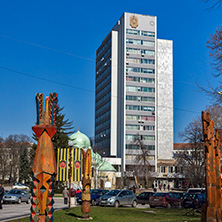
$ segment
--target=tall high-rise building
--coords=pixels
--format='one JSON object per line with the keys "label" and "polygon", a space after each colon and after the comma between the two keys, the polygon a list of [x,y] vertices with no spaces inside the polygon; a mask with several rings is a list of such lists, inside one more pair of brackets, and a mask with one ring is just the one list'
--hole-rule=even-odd
{"label": "tall high-rise building", "polygon": [[166,160],[172,158],[173,150],[173,55],[172,40],[167,40],[157,39],[157,20],[156,16],[152,16],[130,13],[124,13],[102,42],[96,52],[96,79],[95,114],[95,143],[98,150],[121,172],[127,171],[131,167],[136,165],[136,155],[141,154],[140,146],[135,143],[135,139],[139,137],[144,144],[144,148],[149,150],[149,160],[154,169],[157,170],[157,160]]}

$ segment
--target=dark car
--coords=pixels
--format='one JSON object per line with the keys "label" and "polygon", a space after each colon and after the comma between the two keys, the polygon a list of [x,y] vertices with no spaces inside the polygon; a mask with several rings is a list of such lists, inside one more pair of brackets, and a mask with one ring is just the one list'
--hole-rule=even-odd
{"label": "dark car", "polygon": [[23,190],[13,189],[11,190],[6,194],[4,194],[3,199],[3,203],[16,203],[20,204],[22,202],[27,202],[25,203],[29,204],[31,200],[30,194],[27,192]]}
{"label": "dark car", "polygon": [[175,195],[177,195],[179,199],[182,199],[183,197],[186,193],[184,192],[170,192],[173,193]]}
{"label": "dark car", "polygon": [[138,205],[139,204],[143,204],[141,205],[148,204],[149,204],[149,201],[150,197],[154,195],[156,193],[152,192],[143,192],[141,193],[137,196]]}
{"label": "dark car", "polygon": [[202,193],[186,193],[182,199],[181,204],[182,207],[187,208],[197,208],[195,209],[201,208],[201,206],[205,203],[206,199],[205,201],[205,195],[204,193],[200,194]]}
{"label": "dark car", "polygon": [[[90,203],[94,206],[99,204],[99,198],[109,192],[109,190],[99,189],[92,189],[91,191],[90,189],[91,198]],[[81,196],[81,192],[80,194],[77,198],[77,202],[80,204],[82,204]]]}
{"label": "dark car", "polygon": [[154,207],[166,207],[164,208],[179,207],[180,209],[181,205],[181,202],[178,196],[178,195],[169,192],[165,193],[161,193],[159,192],[150,197],[149,202],[151,208]]}
{"label": "dark car", "polygon": [[135,194],[130,190],[112,190],[105,195],[101,197],[100,197],[99,201],[99,205],[102,206],[113,206],[118,207],[122,205],[131,205],[132,207],[136,207],[137,203],[137,200]]}

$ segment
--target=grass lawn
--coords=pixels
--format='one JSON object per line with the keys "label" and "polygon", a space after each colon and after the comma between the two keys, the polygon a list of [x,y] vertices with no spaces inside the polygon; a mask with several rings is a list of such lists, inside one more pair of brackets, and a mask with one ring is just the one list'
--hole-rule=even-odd
{"label": "grass lawn", "polygon": [[[180,209],[153,209],[147,208],[143,209],[139,208],[123,207],[116,208],[112,207],[91,207],[91,211],[90,216],[93,217],[93,221],[106,222],[141,222],[145,221],[154,222],[168,222],[166,221],[175,222],[181,222],[200,221],[200,214],[197,213],[193,216],[185,216],[184,214],[188,210]],[[75,207],[77,208],[72,208],[70,212],[68,212],[68,209],[61,210],[54,212],[54,217],[55,221],[60,222],[80,221],[76,217],[81,217],[82,213],[81,212],[81,207]],[[15,222],[28,222],[30,221],[29,217],[17,220],[12,220]]]}

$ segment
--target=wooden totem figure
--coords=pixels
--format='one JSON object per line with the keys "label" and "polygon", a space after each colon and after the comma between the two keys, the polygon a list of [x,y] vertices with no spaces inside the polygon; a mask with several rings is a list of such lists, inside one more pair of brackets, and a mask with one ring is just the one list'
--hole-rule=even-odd
{"label": "wooden totem figure", "polygon": [[216,131],[216,135],[214,135],[214,123],[210,117],[210,113],[205,114],[203,110],[202,115],[203,131],[205,147],[205,170],[206,192],[206,204],[202,208],[201,222],[221,222],[221,184],[220,163],[220,154],[221,140],[218,135],[218,131]]}
{"label": "wooden totem figure", "polygon": [[81,210],[83,214],[83,218],[89,218],[89,214],[91,209],[90,208],[90,203],[91,197],[90,193],[91,185],[91,150],[89,149],[85,151],[83,149],[83,174],[82,183],[83,187],[81,199],[82,199],[82,203]]}
{"label": "wooden totem figure", "polygon": [[58,99],[58,94],[52,92],[49,97],[46,97],[45,104],[45,113],[43,110],[43,103],[44,95],[40,93],[36,93],[37,117],[37,123],[35,126],[31,127],[38,138],[38,143],[36,151],[32,169],[33,173],[32,201],[30,221],[33,222],[50,222],[54,221],[53,214],[53,205],[54,201],[53,198],[54,192],[53,194],[54,183],[57,172],[56,161],[54,149],[51,139],[57,131],[55,124],[56,108]]}
{"label": "wooden totem figure", "polygon": [[216,205],[215,205],[217,213],[217,221],[222,221],[221,214],[222,205],[221,203],[222,199],[221,196],[221,165],[220,161],[221,157],[221,150],[220,152],[221,146],[221,137],[220,139],[218,130],[216,130],[215,139],[215,162],[216,180]]}

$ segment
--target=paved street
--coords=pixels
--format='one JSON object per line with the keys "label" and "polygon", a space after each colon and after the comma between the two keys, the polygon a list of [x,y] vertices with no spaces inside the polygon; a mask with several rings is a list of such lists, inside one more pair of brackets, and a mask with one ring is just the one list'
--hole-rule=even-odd
{"label": "paved street", "polygon": [[[13,219],[19,218],[26,217],[30,215],[30,210],[31,204],[22,203],[20,204],[3,204],[3,208],[4,209],[0,210],[0,221],[3,222],[9,221]],[[68,205],[66,206],[64,205],[63,198],[54,198],[55,202],[54,207],[55,209],[59,209],[68,207]]]}

